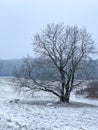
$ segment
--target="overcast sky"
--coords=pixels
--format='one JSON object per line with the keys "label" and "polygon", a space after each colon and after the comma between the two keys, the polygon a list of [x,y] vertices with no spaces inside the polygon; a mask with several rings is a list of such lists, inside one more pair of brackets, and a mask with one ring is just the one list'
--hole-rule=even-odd
{"label": "overcast sky", "polygon": [[22,57],[27,55],[27,53],[28,53],[33,56],[34,55],[32,49],[32,41],[33,35],[40,31],[41,30],[49,23],[59,23],[64,22],[66,26],[67,25],[77,25],[80,27],[86,27],[88,31],[92,34],[93,38],[96,42],[97,45],[98,41],[98,0],[0,0],[0,59],[7,59],[22,58]]}

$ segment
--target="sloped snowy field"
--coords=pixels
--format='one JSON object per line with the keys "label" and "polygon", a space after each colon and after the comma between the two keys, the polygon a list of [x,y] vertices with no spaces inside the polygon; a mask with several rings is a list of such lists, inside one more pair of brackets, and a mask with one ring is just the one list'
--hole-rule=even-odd
{"label": "sloped snowy field", "polygon": [[[34,96],[35,97],[28,96],[28,94],[24,93],[26,94],[21,93],[19,94],[15,92],[14,86],[12,82],[11,82],[9,78],[0,78],[0,130],[98,130],[98,100],[92,100],[84,99],[80,97],[76,98],[72,93],[70,104],[64,104],[57,102],[57,100],[54,96],[47,94],[44,95],[43,93],[38,94],[38,97]],[[14,99],[18,99],[16,98],[20,99],[19,103],[15,103],[14,100]]]}

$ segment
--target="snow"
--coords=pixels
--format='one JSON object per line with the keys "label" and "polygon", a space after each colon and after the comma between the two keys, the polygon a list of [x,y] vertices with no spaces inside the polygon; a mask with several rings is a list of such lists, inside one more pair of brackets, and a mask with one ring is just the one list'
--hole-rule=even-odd
{"label": "snow", "polygon": [[[65,104],[58,102],[58,99],[57,99],[53,96],[49,94],[40,93],[39,92],[37,96],[34,95],[33,97],[28,94],[24,93],[17,93],[15,88],[13,82],[10,81],[10,78],[2,77],[0,79],[0,130],[98,130],[98,100],[94,100],[86,99],[82,97],[77,97],[73,94],[71,95],[71,99],[70,104]],[[18,99],[17,103],[15,101]]]}

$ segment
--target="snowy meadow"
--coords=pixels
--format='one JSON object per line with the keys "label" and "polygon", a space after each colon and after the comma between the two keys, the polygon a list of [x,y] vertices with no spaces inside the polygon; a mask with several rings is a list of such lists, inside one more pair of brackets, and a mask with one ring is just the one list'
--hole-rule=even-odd
{"label": "snowy meadow", "polygon": [[1,77],[0,80],[0,130],[98,130],[98,100],[92,99],[83,98],[82,96],[75,96],[74,91],[71,95],[71,99],[69,104],[65,103],[60,103],[55,96],[48,94],[50,93],[39,92],[41,93],[38,92],[32,96],[33,95],[28,92],[18,92],[15,87],[13,81],[12,83],[11,78],[3,77]]}

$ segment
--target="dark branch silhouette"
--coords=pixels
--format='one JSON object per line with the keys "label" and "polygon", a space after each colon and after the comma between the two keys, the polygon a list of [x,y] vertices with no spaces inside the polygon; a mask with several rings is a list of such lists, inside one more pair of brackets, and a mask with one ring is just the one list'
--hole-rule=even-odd
{"label": "dark branch silhouette", "polygon": [[[24,63],[20,72],[16,74],[16,76],[21,86],[22,87],[26,87],[34,91],[41,91],[39,90],[46,91],[52,93],[58,97],[59,97],[60,101],[67,102],[69,102],[70,94],[74,87],[79,86],[80,82],[76,82],[76,81],[75,77],[77,73],[81,68],[81,63],[88,59],[91,53],[93,53],[94,47],[93,49],[94,42],[91,37],[91,35],[87,32],[85,28],[81,29],[80,29],[76,26],[66,26],[59,24],[49,24],[45,30],[40,33],[35,35],[34,37],[33,46],[35,46],[35,50],[38,54],[39,55],[40,54],[39,58],[37,58],[36,64],[40,66],[40,69],[39,74],[40,76],[40,71],[47,72],[47,70],[52,69],[47,74],[49,80],[46,80],[43,78],[44,80],[36,79],[34,75],[37,73],[34,71],[35,65],[33,62],[32,58],[28,56],[29,57],[25,58]],[[46,77],[45,76],[44,73],[41,77]]]}

